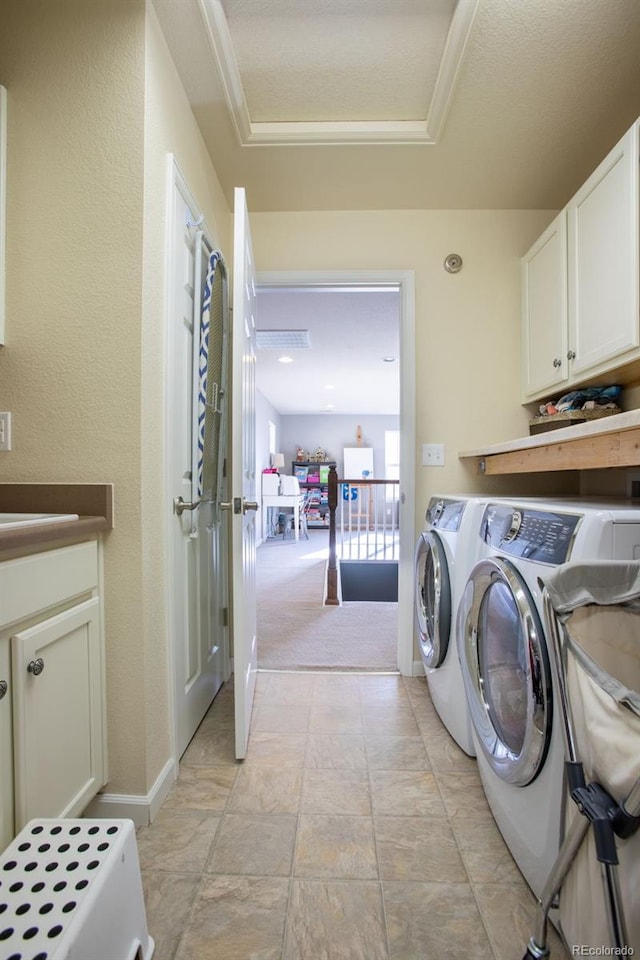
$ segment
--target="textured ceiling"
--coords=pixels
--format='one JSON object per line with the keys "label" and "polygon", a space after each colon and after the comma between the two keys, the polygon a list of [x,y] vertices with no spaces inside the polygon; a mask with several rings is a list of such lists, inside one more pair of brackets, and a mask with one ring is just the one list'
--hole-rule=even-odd
{"label": "textured ceiling", "polygon": [[[246,187],[250,210],[465,208],[559,209],[640,113],[640,0],[479,0],[436,144],[241,145],[236,122],[227,105],[205,12],[221,0],[152,0],[230,206],[234,185]],[[385,110],[394,102],[414,111],[427,101],[441,46],[443,22],[451,5],[440,0],[392,0],[391,5],[379,0],[225,0],[231,31],[238,36],[236,59],[240,67],[245,99],[257,117],[294,117],[311,123],[333,111],[336,99],[363,116],[375,117],[384,96]],[[427,40],[420,11],[437,11],[433,39]],[[422,95],[410,82],[419,47],[426,52],[415,77],[425,88]],[[309,11],[332,11],[332,25],[309,20]]]}
{"label": "textured ceiling", "polygon": [[[400,295],[397,290],[375,292],[353,288],[349,290],[292,288],[259,288],[257,310],[259,330],[305,329],[309,331],[310,348],[306,349],[257,350],[257,387],[278,412],[285,415],[330,413],[341,414],[397,414],[399,410],[399,348]],[[293,362],[284,364],[277,359],[285,354],[291,357]],[[393,362],[385,362],[385,358],[395,358]]]}

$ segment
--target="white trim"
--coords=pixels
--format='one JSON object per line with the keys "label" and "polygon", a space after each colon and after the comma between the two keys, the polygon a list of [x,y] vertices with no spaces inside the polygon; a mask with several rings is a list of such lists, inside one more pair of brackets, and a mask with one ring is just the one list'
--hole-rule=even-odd
{"label": "white trim", "polygon": [[339,143],[344,144],[408,143],[435,144],[442,134],[472,27],[480,0],[458,0],[451,22],[426,119],[389,121],[252,122],[247,104],[231,35],[221,0],[198,0],[201,13],[228,109],[241,146],[294,145]]}
{"label": "white trim", "polygon": [[149,825],[154,819],[167,796],[176,777],[176,771],[173,760],[168,760],[147,795],[133,795],[102,793],[97,794],[82,814],[85,818],[118,819],[127,818],[132,820],[137,828]]}
{"label": "white trim", "polygon": [[415,525],[415,417],[416,374],[415,367],[415,276],[413,270],[352,270],[348,271],[280,271],[258,272],[256,282],[259,287],[280,286],[341,285],[368,284],[373,285],[398,284],[401,295],[400,342],[400,549],[398,576],[398,638],[397,661],[400,674],[414,676],[413,646],[414,642],[413,612]]}

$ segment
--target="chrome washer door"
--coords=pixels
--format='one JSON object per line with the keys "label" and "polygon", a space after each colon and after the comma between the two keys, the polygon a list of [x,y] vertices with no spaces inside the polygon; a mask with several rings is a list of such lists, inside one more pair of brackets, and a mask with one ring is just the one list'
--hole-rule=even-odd
{"label": "chrome washer door", "polygon": [[458,624],[459,653],[472,723],[483,751],[491,767],[500,778],[517,786],[524,786],[534,780],[544,763],[551,735],[552,711],[551,673],[544,634],[534,601],[521,575],[508,561],[496,558],[479,561],[470,573],[460,606]]}
{"label": "chrome washer door", "polygon": [[445,549],[437,533],[430,531],[421,535],[416,546],[415,573],[416,577],[415,590],[415,604],[418,635],[423,663],[430,668],[436,668],[441,665],[447,653],[451,624],[451,591],[448,564]]}

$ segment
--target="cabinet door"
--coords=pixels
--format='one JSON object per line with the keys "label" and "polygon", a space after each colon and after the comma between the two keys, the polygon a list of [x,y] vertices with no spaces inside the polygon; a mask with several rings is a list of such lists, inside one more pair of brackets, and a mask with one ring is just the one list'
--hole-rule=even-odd
{"label": "cabinet door", "polygon": [[12,720],[11,708],[12,700],[11,689],[9,639],[0,639],[0,851],[4,849],[14,836],[13,823],[13,773]]}
{"label": "cabinet door", "polygon": [[523,258],[521,262],[522,296],[522,325],[523,393],[525,398],[541,396],[560,385],[566,383],[568,367],[567,352],[567,245],[566,212],[562,211]]}
{"label": "cabinet door", "polygon": [[568,204],[569,278],[569,349],[571,353],[570,378],[575,380],[585,374],[613,366],[616,358],[632,359],[639,345],[638,284],[639,245],[638,240],[639,209],[638,190],[638,126],[636,122]]}
{"label": "cabinet door", "polygon": [[11,637],[14,714],[15,829],[17,833],[32,817],[61,817],[78,815],[103,784],[103,739],[102,667],[100,637],[99,598],[94,597],[32,627],[16,633]]}

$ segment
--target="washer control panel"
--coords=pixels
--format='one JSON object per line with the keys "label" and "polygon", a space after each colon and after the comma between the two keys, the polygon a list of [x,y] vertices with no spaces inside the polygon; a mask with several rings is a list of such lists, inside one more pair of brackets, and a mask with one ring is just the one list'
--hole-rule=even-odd
{"label": "washer control panel", "polygon": [[491,504],[486,509],[482,520],[481,535],[486,543],[507,555],[554,565],[562,564],[569,558],[576,530],[582,517],[577,514],[566,514],[548,510],[540,510],[500,504]]}
{"label": "washer control panel", "polygon": [[426,512],[425,519],[432,527],[455,532],[459,530],[460,525],[466,502],[466,501],[451,500],[439,497],[433,497],[430,501]]}

